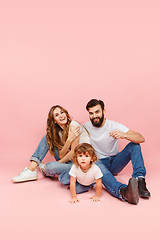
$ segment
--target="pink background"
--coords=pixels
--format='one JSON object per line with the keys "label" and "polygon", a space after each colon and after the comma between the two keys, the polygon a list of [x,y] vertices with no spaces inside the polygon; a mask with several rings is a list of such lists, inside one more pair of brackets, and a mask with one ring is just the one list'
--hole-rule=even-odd
{"label": "pink background", "polygon": [[[0,169],[2,198],[0,223],[2,228],[1,233],[4,239],[32,239],[29,232],[31,230],[33,238],[42,239],[49,237],[63,239],[79,239],[87,237],[94,239],[101,237],[116,239],[135,239],[135,234],[141,238],[150,239],[154,234],[154,239],[158,239],[158,215],[160,211],[159,205],[160,195],[158,190],[160,181],[159,174],[159,129],[160,115],[159,111],[160,97],[160,5],[158,0],[144,1],[51,1],[9,1],[0,4],[0,66],[1,140],[1,148]],[[106,117],[122,123],[133,130],[142,133],[146,139],[142,149],[147,169],[147,182],[152,195],[151,199],[147,201],[141,199],[138,207],[123,203],[112,197],[103,189],[101,204],[94,204],[87,198],[94,194],[94,190],[80,196],[80,203],[75,206],[71,206],[67,203],[70,198],[69,190],[63,187],[56,181],[45,178],[39,173],[39,181],[22,184],[11,184],[11,178],[22,170],[27,165],[28,161],[38,144],[41,138],[45,133],[47,114],[52,105],[59,104],[66,108],[74,119],[83,122],[88,120],[88,115],[84,105],[92,98],[102,99],[106,106]],[[131,165],[119,175],[118,179],[126,183],[131,175]],[[120,149],[128,142],[121,140]],[[50,161],[52,157],[48,155],[45,161]]]}

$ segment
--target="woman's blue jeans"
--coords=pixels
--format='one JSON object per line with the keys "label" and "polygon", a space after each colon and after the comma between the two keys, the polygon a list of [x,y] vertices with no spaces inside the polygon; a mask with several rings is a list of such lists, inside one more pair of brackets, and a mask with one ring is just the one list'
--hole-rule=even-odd
{"label": "woman's blue jeans", "polygon": [[[72,165],[72,162],[70,161],[66,163],[64,163],[58,162],[59,159],[58,150],[55,150],[55,157],[56,161],[52,161],[46,164],[45,167],[45,171],[44,175],[47,177],[52,177],[56,175],[60,175],[59,177],[64,173],[68,173]],[[39,165],[42,161],[46,155],[49,150],[47,142],[46,135],[45,135],[40,142],[35,152],[30,159],[30,161],[35,161]],[[77,181],[76,186],[76,192],[78,193],[82,193],[88,191],[89,188],[93,187],[94,184],[93,184],[89,186],[84,186],[80,184]],[[70,175],[69,177],[69,183],[70,181]]]}
{"label": "woman's blue jeans", "polygon": [[[58,175],[64,172],[69,171],[72,165],[72,162],[68,161],[70,162],[64,163],[58,162],[59,159],[58,150],[55,150],[55,157],[56,161],[52,161],[46,164],[45,169],[45,175],[48,176],[52,177],[56,175]],[[34,161],[37,162],[38,166],[40,164],[46,155],[49,150],[47,140],[45,135],[41,140],[36,150],[30,159],[30,161]]]}

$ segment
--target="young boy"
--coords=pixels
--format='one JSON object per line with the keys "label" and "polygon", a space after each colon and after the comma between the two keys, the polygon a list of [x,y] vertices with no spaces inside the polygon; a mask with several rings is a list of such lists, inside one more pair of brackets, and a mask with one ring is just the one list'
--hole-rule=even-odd
{"label": "young boy", "polygon": [[74,163],[69,173],[70,177],[70,186],[71,198],[70,203],[74,203],[78,202],[78,199],[76,193],[76,184],[80,184],[84,186],[90,186],[92,187],[96,182],[96,193],[92,198],[93,201],[100,201],[100,197],[102,186],[102,182],[101,178],[103,175],[100,169],[94,162],[98,161],[97,160],[97,157],[94,149],[90,144],[86,143],[82,143],[75,148],[74,152],[73,161]]}

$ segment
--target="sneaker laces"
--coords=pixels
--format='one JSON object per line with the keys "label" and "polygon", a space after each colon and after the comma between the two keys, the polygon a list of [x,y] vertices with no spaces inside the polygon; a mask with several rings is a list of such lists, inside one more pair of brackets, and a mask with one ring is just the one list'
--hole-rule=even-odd
{"label": "sneaker laces", "polygon": [[19,176],[20,175],[27,170],[27,167],[26,167],[17,175]]}

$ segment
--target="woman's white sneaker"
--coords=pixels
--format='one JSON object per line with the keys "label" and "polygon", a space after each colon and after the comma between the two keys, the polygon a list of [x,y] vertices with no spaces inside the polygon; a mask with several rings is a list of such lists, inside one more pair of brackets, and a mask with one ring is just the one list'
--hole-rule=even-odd
{"label": "woman's white sneaker", "polygon": [[36,170],[32,171],[30,170],[26,167],[20,174],[12,178],[12,181],[15,182],[22,182],[36,180],[38,179],[37,171]]}

